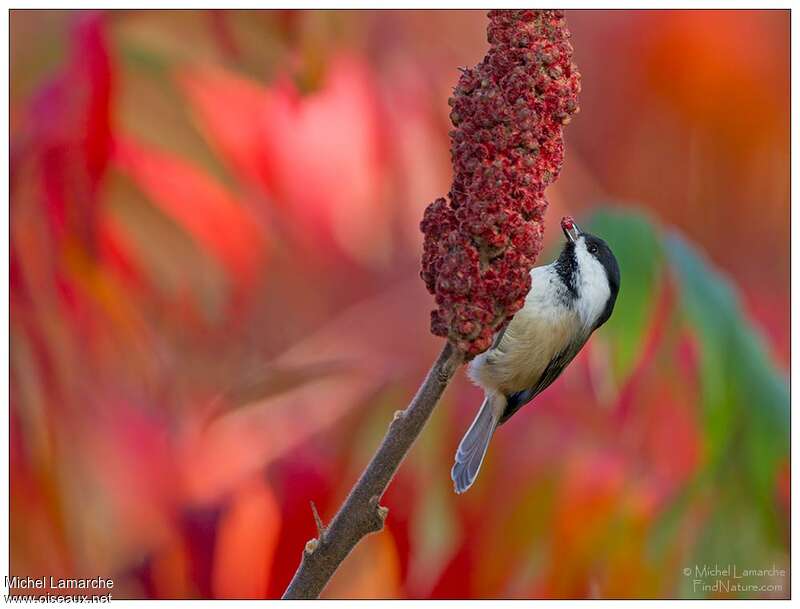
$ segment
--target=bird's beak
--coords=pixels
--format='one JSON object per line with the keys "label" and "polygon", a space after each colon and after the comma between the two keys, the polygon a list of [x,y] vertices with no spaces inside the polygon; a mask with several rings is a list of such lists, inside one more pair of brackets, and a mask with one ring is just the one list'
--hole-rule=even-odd
{"label": "bird's beak", "polygon": [[582,232],[571,216],[566,216],[562,218],[561,225],[564,234],[568,241],[575,243]]}

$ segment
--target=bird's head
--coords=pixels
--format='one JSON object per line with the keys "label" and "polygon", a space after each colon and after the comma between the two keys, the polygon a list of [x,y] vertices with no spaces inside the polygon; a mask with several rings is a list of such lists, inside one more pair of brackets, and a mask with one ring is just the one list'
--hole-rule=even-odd
{"label": "bird's head", "polygon": [[560,256],[556,263],[556,268],[573,299],[586,324],[594,329],[600,326],[610,317],[620,286],[620,272],[617,260],[607,243],[602,239],[589,233],[582,231],[571,216],[565,216],[560,223],[566,240]]}

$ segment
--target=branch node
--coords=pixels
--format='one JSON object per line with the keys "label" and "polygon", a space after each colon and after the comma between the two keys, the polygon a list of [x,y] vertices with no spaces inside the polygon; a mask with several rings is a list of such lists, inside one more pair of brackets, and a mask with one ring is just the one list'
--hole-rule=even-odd
{"label": "branch node", "polygon": [[319,539],[313,538],[306,543],[305,548],[305,553],[310,556],[317,548],[319,544]]}
{"label": "branch node", "polygon": [[369,501],[369,508],[366,514],[369,530],[376,532],[380,531],[383,529],[388,512],[388,508],[379,505],[379,498],[377,495],[373,495]]}
{"label": "branch node", "polygon": [[405,416],[405,411],[403,410],[396,410],[393,416],[393,421],[397,421]]}
{"label": "branch node", "polygon": [[377,510],[377,514],[381,521],[385,522],[387,516],[389,511],[388,507],[382,506],[378,506]]}

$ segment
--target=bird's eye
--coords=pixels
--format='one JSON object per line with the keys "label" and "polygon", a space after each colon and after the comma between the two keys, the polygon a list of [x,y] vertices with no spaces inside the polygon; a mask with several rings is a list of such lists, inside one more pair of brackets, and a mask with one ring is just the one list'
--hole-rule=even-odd
{"label": "bird's eye", "polygon": [[589,253],[593,254],[597,253],[598,249],[596,245],[594,244],[590,244],[587,248],[587,249]]}

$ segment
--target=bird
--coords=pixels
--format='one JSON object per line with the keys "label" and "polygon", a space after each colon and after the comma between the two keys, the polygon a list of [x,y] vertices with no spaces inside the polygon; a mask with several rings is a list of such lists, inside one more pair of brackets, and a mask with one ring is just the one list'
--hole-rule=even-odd
{"label": "bird", "polygon": [[571,216],[565,216],[560,223],[566,240],[558,258],[549,264],[533,268],[530,272],[531,286],[523,305],[505,328],[495,336],[491,348],[473,359],[468,368],[469,378],[484,390],[485,397],[477,415],[463,437],[457,449],[451,476],[457,494],[463,493],[473,485],[486,455],[488,447],[496,429],[554,382],[585,345],[592,333],[609,319],[614,309],[620,286],[620,270],[617,260],[608,244],[603,239],[581,230]]}

